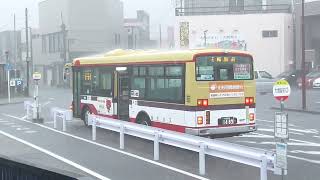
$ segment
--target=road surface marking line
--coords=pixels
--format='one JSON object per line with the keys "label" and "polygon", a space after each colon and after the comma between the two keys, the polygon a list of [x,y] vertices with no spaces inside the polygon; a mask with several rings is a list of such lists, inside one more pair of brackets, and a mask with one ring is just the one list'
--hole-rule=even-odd
{"label": "road surface marking line", "polygon": [[19,125],[13,125],[10,127],[15,128],[19,128],[23,126]]}
{"label": "road surface marking line", "polygon": [[37,133],[39,131],[35,131],[29,130],[31,131],[25,131],[25,133],[30,134]]}
{"label": "road surface marking line", "polygon": [[51,103],[53,102],[49,101],[45,103],[41,106],[44,107],[50,104]]}
{"label": "road surface marking line", "polygon": [[308,159],[295,156],[289,155],[287,156],[294,159],[296,159],[306,161],[311,163],[320,164],[320,161],[312,160]]}
{"label": "road surface marking line", "polygon": [[50,156],[61,161],[74,167],[95,177],[102,180],[112,180],[108,178],[91,170],[76,163],[63,157],[56,154],[50,151],[35,145],[31,143],[16,137],[12,135],[2,131],[0,131],[0,135],[1,134],[7,137],[17,141],[28,146],[33,148]]}
{"label": "road surface marking line", "polygon": [[4,123],[4,125],[9,125],[7,126],[14,125],[15,125],[15,123],[9,122],[8,123]]}
{"label": "road surface marking line", "polygon": [[296,150],[292,150],[294,151],[290,151],[290,153],[296,153],[299,154],[297,153],[305,154],[316,155],[320,155],[320,151],[308,151]]}
{"label": "road surface marking line", "polygon": [[319,138],[320,138],[320,136],[314,136],[312,137]]}
{"label": "road surface marking line", "polygon": [[28,116],[24,116],[22,117],[20,118],[23,119],[24,119]]}
{"label": "road surface marking line", "polygon": [[16,130],[20,131],[25,130],[29,130],[31,128],[17,128]]}
{"label": "road surface marking line", "polygon": [[[270,132],[274,133],[274,129],[268,129],[262,128],[258,128],[258,131]],[[292,129],[289,128],[289,132],[290,134],[301,135],[305,135],[303,133],[295,132],[291,132],[290,130]]]}
{"label": "road surface marking line", "polygon": [[43,125],[39,124],[35,124],[29,121],[7,114],[3,114],[3,115],[25,122],[44,128],[58,133],[61,134],[86,142],[100,147],[126,155],[130,157],[138,159],[142,161],[148,162],[148,163],[162,167],[179,173],[182,174],[201,180],[209,180],[209,179],[183,170],[167,165],[148,159],[128,152],[122,151],[118,149],[114,148],[89,140],[64,132],[59,131]]}

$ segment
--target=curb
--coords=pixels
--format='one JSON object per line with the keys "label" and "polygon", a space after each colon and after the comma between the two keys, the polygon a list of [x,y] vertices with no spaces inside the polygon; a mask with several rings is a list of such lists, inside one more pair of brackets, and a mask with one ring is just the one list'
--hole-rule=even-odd
{"label": "curb", "polygon": [[18,102],[14,102],[8,103],[9,102],[4,103],[0,103],[0,106],[11,105],[17,104],[21,104],[25,102],[23,101],[16,101]]}
{"label": "curb", "polygon": [[[291,108],[284,108],[283,110],[295,112],[298,112],[311,114],[320,115],[320,111],[316,111],[306,110]],[[276,110],[280,110],[280,108],[278,107],[271,107],[270,109]]]}

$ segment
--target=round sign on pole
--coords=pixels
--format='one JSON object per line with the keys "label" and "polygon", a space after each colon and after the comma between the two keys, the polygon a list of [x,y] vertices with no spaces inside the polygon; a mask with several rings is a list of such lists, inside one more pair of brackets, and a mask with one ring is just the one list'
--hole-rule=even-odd
{"label": "round sign on pole", "polygon": [[41,73],[37,72],[34,72],[33,75],[33,80],[37,80],[36,81],[41,79]]}
{"label": "round sign on pole", "polygon": [[273,86],[273,94],[276,99],[280,101],[284,101],[287,100],[291,92],[291,89],[289,83],[285,80],[278,80]]}

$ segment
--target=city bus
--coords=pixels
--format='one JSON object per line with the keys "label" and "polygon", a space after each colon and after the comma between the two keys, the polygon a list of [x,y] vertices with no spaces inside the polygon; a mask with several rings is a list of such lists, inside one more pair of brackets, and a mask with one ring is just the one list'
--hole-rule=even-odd
{"label": "city bus", "polygon": [[206,136],[226,134],[237,134],[251,132],[256,130],[255,113],[255,105],[256,87],[254,77],[253,57],[248,52],[242,51],[219,49],[201,49],[197,50],[163,51],[153,51],[115,50],[99,56],[79,58],[75,59],[72,64],[73,82],[73,117],[81,118],[88,126],[88,114],[94,114],[111,119],[121,120],[199,136]]}

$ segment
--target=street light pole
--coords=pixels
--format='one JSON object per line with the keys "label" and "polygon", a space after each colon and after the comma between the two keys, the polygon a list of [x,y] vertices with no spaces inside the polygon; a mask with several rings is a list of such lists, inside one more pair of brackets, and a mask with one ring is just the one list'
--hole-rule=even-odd
{"label": "street light pole", "polygon": [[302,5],[301,13],[301,37],[302,55],[301,69],[302,71],[302,109],[305,110],[306,110],[306,75],[305,58],[305,31],[304,18],[305,20],[304,14],[304,10],[305,0],[302,0],[301,7]]}
{"label": "street light pole", "polygon": [[29,69],[29,46],[28,31],[28,10],[26,7],[25,12],[25,23],[26,29],[25,27],[26,37],[26,55],[27,71],[27,77],[26,82],[27,80],[26,96],[29,96],[29,78],[30,74]]}

